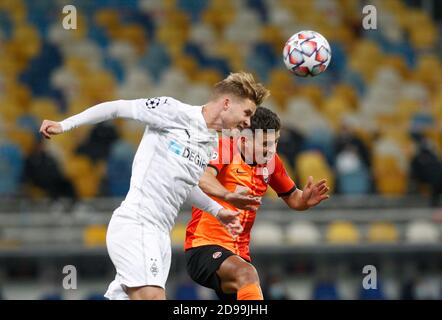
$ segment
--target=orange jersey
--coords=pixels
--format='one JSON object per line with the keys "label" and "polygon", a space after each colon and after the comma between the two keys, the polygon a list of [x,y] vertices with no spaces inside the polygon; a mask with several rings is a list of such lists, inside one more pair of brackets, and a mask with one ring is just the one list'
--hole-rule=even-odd
{"label": "orange jersey", "polygon": [[[289,195],[296,190],[296,185],[292,179],[288,176],[281,160],[277,154],[268,162],[265,164],[250,165],[245,162],[233,138],[228,139],[219,139],[218,157],[211,161],[209,165],[218,171],[217,178],[224,187],[231,192],[236,192],[248,189],[251,195],[261,197],[266,193],[268,184],[278,193],[279,197]],[[195,247],[206,245],[218,245],[227,249],[249,261],[251,260],[249,251],[250,235],[251,229],[254,223],[256,215],[256,211],[240,210],[226,202],[215,197],[211,197],[216,201],[226,208],[240,212],[239,218],[244,230],[235,240],[213,215],[194,207],[192,209],[192,218],[187,227],[185,245],[185,250]]]}

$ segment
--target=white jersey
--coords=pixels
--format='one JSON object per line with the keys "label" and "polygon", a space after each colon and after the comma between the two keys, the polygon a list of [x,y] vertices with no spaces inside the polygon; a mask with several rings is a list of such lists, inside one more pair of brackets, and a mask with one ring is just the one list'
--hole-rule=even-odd
{"label": "white jersey", "polygon": [[170,97],[158,97],[156,98],[129,100],[119,100],[100,104],[80,114],[67,119],[61,122],[62,130],[66,131],[85,123],[94,123],[118,117],[122,117],[134,119],[144,122],[147,126],[135,156],[132,168],[132,174],[129,192],[120,207],[136,215],[138,220],[154,225],[166,232],[170,232],[180,208],[189,196],[192,190],[196,186],[217,146],[217,132],[208,129],[202,113],[202,107],[188,105]]}

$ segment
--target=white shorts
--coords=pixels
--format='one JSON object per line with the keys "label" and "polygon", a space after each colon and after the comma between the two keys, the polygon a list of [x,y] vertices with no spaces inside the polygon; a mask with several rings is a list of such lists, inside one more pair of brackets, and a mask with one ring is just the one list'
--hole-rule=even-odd
{"label": "white shorts", "polygon": [[119,210],[114,213],[108,227],[106,239],[108,253],[116,269],[116,276],[114,281],[110,285],[104,297],[113,300],[128,299],[125,290],[127,287],[156,286],[165,289],[165,284],[169,273],[171,261],[171,246],[169,233],[160,230],[154,226],[139,221],[133,213],[129,214],[120,208]]}

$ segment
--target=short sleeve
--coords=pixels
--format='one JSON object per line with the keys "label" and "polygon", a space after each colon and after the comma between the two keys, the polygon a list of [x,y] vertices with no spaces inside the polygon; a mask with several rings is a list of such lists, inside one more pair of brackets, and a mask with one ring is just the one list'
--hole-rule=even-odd
{"label": "short sleeve", "polygon": [[218,147],[213,154],[208,166],[213,168],[219,173],[224,166],[231,163],[233,158],[233,146],[234,142],[233,138],[229,137],[221,137],[218,141]]}
{"label": "short sleeve", "polygon": [[274,159],[274,163],[275,167],[270,179],[269,184],[272,188],[278,195],[280,197],[288,196],[297,189],[295,182],[289,177],[282,161],[276,153]]}

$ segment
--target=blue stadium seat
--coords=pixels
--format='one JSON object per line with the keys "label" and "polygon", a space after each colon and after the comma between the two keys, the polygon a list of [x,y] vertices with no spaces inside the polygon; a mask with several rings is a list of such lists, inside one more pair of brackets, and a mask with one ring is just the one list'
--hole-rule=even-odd
{"label": "blue stadium seat", "polygon": [[19,191],[24,163],[22,154],[18,146],[6,142],[0,145],[0,177],[1,175],[0,184],[0,196],[6,196],[15,194]]}
{"label": "blue stadium seat", "polygon": [[335,283],[326,281],[321,281],[323,282],[318,282],[315,286],[313,290],[313,294],[312,298],[315,300],[339,300],[340,298],[337,288]]}
{"label": "blue stadium seat", "polygon": [[370,193],[371,185],[369,172],[366,167],[362,167],[357,170],[353,172],[347,173],[338,174],[338,189],[340,193],[349,195],[350,194],[366,194]]}
{"label": "blue stadium seat", "polygon": [[108,159],[107,172],[109,192],[111,196],[124,196],[128,192],[129,188],[130,181],[131,175],[132,163],[135,153],[133,147],[128,143],[124,141],[118,141],[113,145]]}

